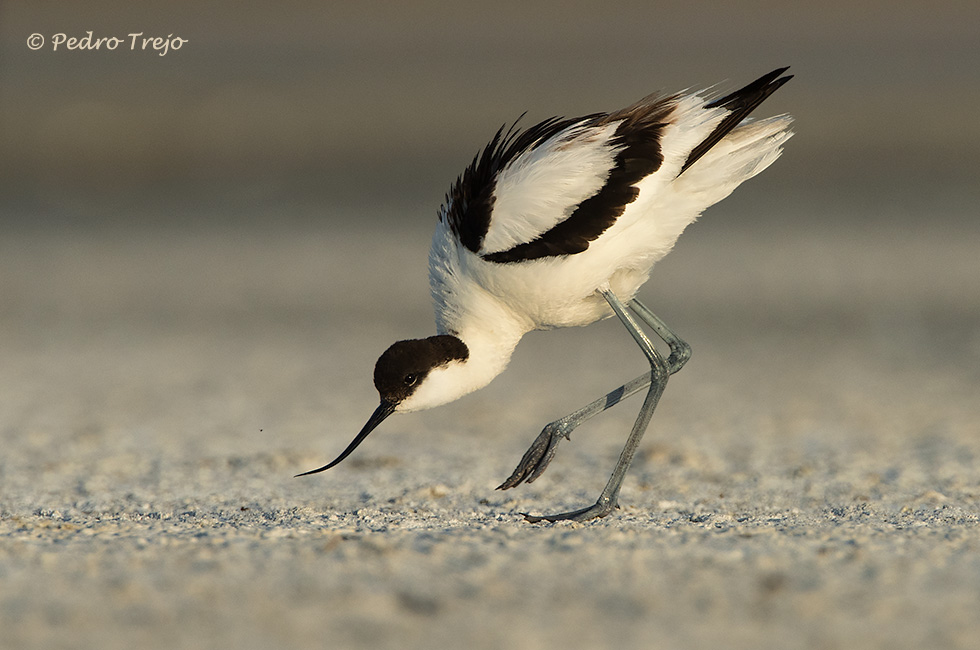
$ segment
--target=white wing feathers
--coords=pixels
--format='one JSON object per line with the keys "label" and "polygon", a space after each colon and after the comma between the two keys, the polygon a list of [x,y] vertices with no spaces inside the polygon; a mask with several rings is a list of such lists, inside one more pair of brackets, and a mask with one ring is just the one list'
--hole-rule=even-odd
{"label": "white wing feathers", "polygon": [[481,255],[508,250],[519,244],[533,240],[567,218],[581,202],[592,196],[602,188],[614,164],[614,158],[620,148],[609,143],[619,125],[619,121],[599,126],[571,126],[517,157],[501,170],[496,179],[491,222],[480,251]]}
{"label": "white wing feathers", "polygon": [[[504,166],[497,175],[493,192],[492,217],[478,254],[485,255],[506,251],[537,238],[567,219],[581,203],[602,189],[616,163],[616,156],[625,146],[615,137],[622,118],[597,125],[588,121],[570,126],[524,152]],[[690,168],[683,167],[693,149],[703,142],[732,111],[722,106],[707,108],[708,99],[697,93],[665,99],[670,107],[659,142],[663,162],[649,175],[634,184],[640,191],[639,202],[648,206],[669,206],[671,201],[678,201],[678,207],[688,206],[674,214],[650,215],[646,218],[671,220],[675,216],[689,223],[704,209],[728,196],[739,184],[761,172],[780,156],[782,143],[793,134],[789,130],[792,119],[785,115],[759,120],[746,118],[713,146]],[[655,103],[652,96],[638,103],[637,108]]]}
{"label": "white wing feathers", "polygon": [[788,114],[762,119],[747,118],[671,184],[672,194],[699,197],[706,207],[724,199],[742,182],[762,172],[782,154],[782,144],[792,136],[790,128],[793,120]]}

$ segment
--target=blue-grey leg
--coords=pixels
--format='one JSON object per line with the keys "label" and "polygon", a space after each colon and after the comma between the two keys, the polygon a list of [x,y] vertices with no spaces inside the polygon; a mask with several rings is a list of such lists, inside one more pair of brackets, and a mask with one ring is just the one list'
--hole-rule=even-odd
{"label": "blue-grey leg", "polygon": [[691,346],[678,337],[663,321],[644,305],[634,298],[629,304],[630,308],[647,324],[654,330],[657,334],[670,348],[670,355],[666,361],[670,374],[674,374],[682,368],[691,357]]}
{"label": "blue-grey leg", "polygon": [[[650,386],[652,374],[648,372],[640,376],[576,411],[545,426],[541,432],[526,452],[510,477],[496,489],[508,489],[525,482],[530,483],[540,477],[552,460],[562,439],[570,439],[571,432],[581,424],[630,396]],[[676,335],[664,322],[638,300],[634,299],[629,303],[630,308],[666,342],[670,349],[670,354],[666,362],[670,375],[681,369],[691,356],[691,347]]]}
{"label": "blue-grey leg", "polygon": [[[620,457],[605,487],[594,505],[579,510],[553,515],[539,516],[525,515],[526,519],[531,522],[567,520],[584,521],[605,516],[617,506],[619,493],[637,447],[647,427],[668,380],[670,373],[670,367],[618,298],[606,287],[599,290],[646,356],[652,369],[647,377],[648,392]],[[643,314],[638,309],[638,314],[646,321],[648,317],[656,318],[651,312],[641,305]],[[656,322],[675,339],[681,341],[657,318]],[[658,326],[650,325],[657,331]]]}

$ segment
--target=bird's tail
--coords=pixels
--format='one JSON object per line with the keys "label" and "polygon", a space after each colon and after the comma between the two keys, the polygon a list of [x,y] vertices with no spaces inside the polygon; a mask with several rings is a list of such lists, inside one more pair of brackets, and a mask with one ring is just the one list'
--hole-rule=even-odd
{"label": "bird's tail", "polygon": [[688,168],[671,183],[671,190],[678,196],[689,197],[699,203],[702,210],[727,197],[738,185],[763,171],[781,155],[783,143],[793,135],[790,129],[792,118],[787,114],[758,120],[746,119],[712,147],[695,164]]}

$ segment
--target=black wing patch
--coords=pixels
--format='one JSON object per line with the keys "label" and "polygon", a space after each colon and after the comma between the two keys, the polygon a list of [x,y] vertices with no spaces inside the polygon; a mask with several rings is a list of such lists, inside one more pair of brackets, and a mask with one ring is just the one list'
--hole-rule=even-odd
{"label": "black wing patch", "polygon": [[606,182],[597,193],[581,202],[567,218],[533,240],[515,246],[507,250],[483,255],[483,259],[493,262],[504,263],[579,253],[587,249],[590,243],[604,233],[636,198],[639,192],[635,184],[658,169],[663,161],[660,145],[660,138],[668,116],[673,108],[675,97],[653,100],[649,98],[617,112],[591,117],[588,127],[620,122],[608,146],[618,150]]}
{"label": "black wing patch", "polygon": [[601,114],[571,119],[552,117],[521,132],[516,129],[519,118],[504,132],[504,126],[500,127],[488,145],[474,157],[472,162],[457,179],[445,197],[444,205],[449,207],[444,213],[451,230],[465,247],[475,253],[479,251],[489,228],[494,199],[495,180],[500,170],[517,157],[558,133],[578,123],[590,121]]}
{"label": "black wing patch", "polygon": [[[637,183],[660,168],[663,158],[660,142],[670,114],[676,104],[677,96],[656,99],[651,96],[629,107],[609,114],[599,113],[571,119],[553,117],[523,131],[517,130],[515,121],[505,132],[503,125],[487,145],[457,179],[446,196],[439,218],[445,218],[452,232],[467,249],[478,255],[490,226],[497,174],[509,163],[560,132],[573,126],[591,127],[620,122],[608,146],[618,150],[604,186],[592,196],[582,201],[568,217],[534,239],[506,250],[482,255],[487,262],[506,263],[580,253],[609,228],[638,196]],[[723,107],[731,111],[707,138],[691,151],[679,173],[683,172],[720,141],[752,111],[793,76],[778,77],[789,68],[780,68],[762,77],[741,89],[707,104],[705,108]]]}
{"label": "black wing patch", "polygon": [[771,72],[742,88],[726,96],[705,105],[706,109],[721,107],[727,108],[731,111],[707,138],[692,150],[688,156],[678,175],[682,173],[720,141],[769,96],[785,83],[791,79],[793,75],[777,78],[789,68],[784,67]]}

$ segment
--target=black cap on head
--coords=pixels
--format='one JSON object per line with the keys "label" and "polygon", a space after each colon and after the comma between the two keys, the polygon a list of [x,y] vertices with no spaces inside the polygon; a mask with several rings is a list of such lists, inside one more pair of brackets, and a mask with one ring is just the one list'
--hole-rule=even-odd
{"label": "black cap on head", "polygon": [[423,339],[409,340],[396,342],[383,353],[376,364],[374,374],[374,383],[381,396],[381,403],[355,438],[335,460],[325,466],[297,475],[304,476],[324,471],[340,463],[385,419],[395,411],[397,405],[412,394],[432,369],[443,366],[453,361],[464,361],[468,356],[468,349],[460,339],[451,335],[439,335]]}
{"label": "black cap on head", "polygon": [[468,349],[460,339],[451,335],[439,335],[421,339],[399,341],[388,348],[377,361],[374,372],[374,383],[382,399],[397,405],[412,394],[432,369],[446,365],[453,361],[464,361],[468,356]]}

